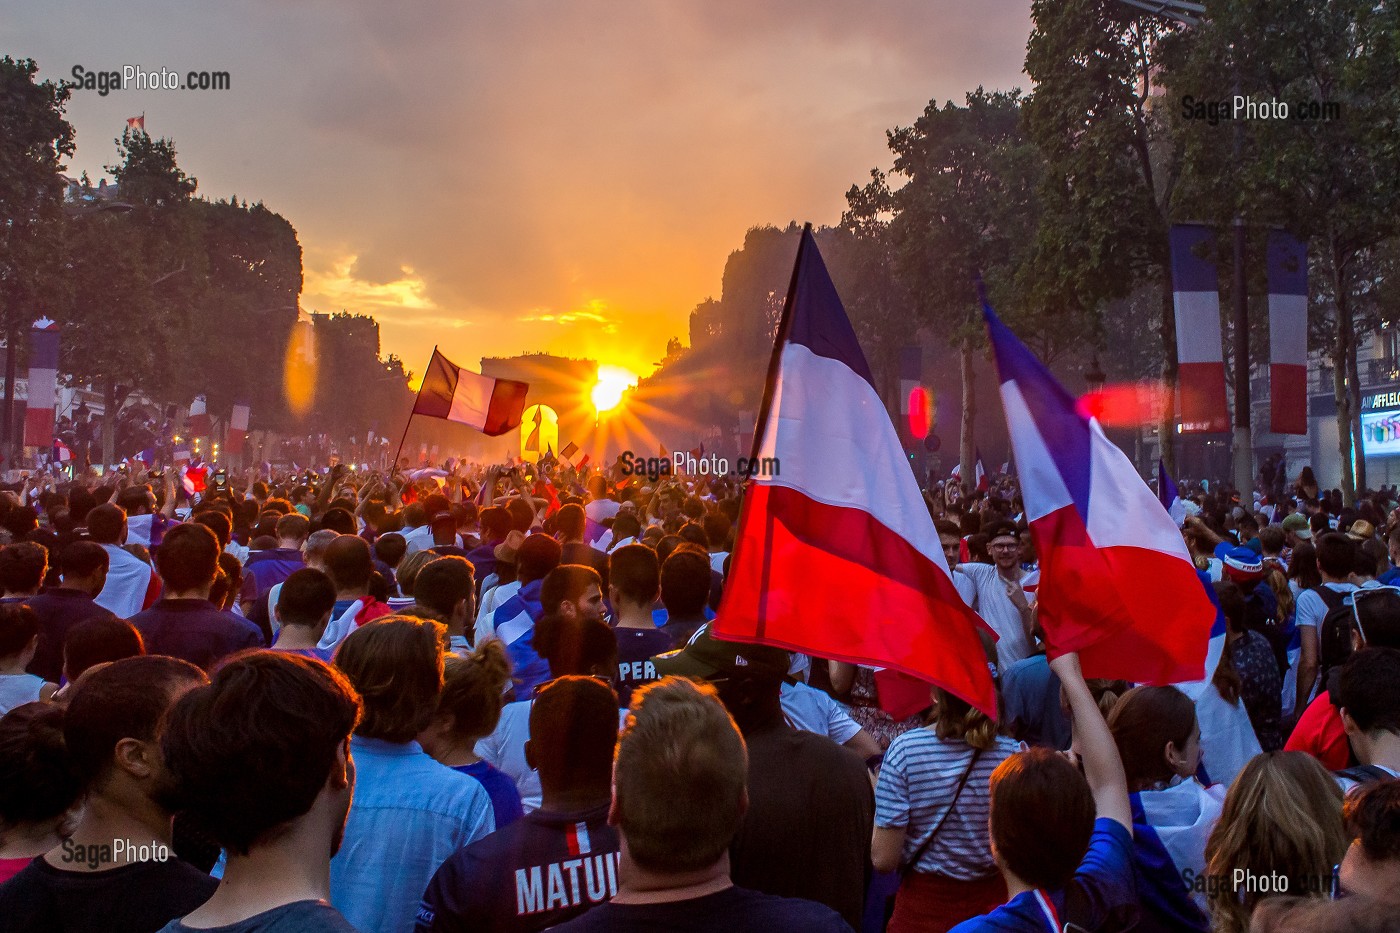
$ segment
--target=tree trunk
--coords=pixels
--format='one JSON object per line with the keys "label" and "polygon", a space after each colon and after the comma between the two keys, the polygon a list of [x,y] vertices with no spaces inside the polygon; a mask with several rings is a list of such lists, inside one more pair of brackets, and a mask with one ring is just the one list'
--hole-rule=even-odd
{"label": "tree trunk", "polygon": [[1163,349],[1162,377],[1163,395],[1166,400],[1158,427],[1161,458],[1167,475],[1176,478],[1177,468],[1175,444],[1176,430],[1176,392],[1178,373],[1177,346],[1176,342],[1174,300],[1169,261],[1162,266],[1161,315],[1159,333]]}
{"label": "tree trunk", "polygon": [[0,415],[0,434],[3,434],[3,442],[0,446],[11,468],[21,466],[19,454],[23,447],[22,427],[16,432],[15,384],[17,373],[18,334],[17,329],[12,329],[7,335],[7,343],[4,376],[4,392],[5,406]]}
{"label": "tree trunk", "polygon": [[960,479],[965,488],[970,491],[976,487],[975,468],[975,454],[974,421],[976,409],[975,400],[975,387],[973,365],[973,351],[970,340],[965,339],[960,347],[962,406],[959,451]]}
{"label": "tree trunk", "polygon": [[1361,385],[1359,377],[1357,355],[1357,342],[1354,335],[1348,344],[1347,362],[1348,384],[1351,416],[1349,426],[1352,437],[1352,445],[1355,452],[1354,486],[1360,494],[1368,488],[1361,423]]}
{"label": "tree trunk", "polygon": [[1354,356],[1352,311],[1339,256],[1334,245],[1330,259],[1336,309],[1336,338],[1332,361],[1333,367],[1334,395],[1337,407],[1338,446],[1341,457],[1341,487],[1344,505],[1353,506],[1356,496],[1356,484],[1353,470],[1352,395],[1347,384],[1350,367],[1349,362]]}
{"label": "tree trunk", "polygon": [[116,384],[114,378],[109,378],[104,385],[104,408],[102,426],[102,460],[104,476],[110,470],[115,458],[115,435],[117,427],[117,401]]}

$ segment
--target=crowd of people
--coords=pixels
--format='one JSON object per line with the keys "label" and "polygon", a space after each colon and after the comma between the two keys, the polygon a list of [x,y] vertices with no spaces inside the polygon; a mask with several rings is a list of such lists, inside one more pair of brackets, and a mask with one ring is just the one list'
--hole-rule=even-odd
{"label": "crowd of people", "polygon": [[1074,653],[1049,658],[1037,618],[1038,556],[1011,479],[975,493],[951,481],[926,500],[958,592],[997,635],[983,644],[1000,696],[996,719],[950,693],[871,666],[725,640],[714,632],[743,494],[736,484],[704,477],[627,478],[604,471],[453,464],[450,469],[382,475],[338,467],[269,477],[254,471],[186,498],[169,475],[32,479],[0,497],[0,931],[363,931],[1007,931],[1364,931],[1392,929],[1400,909],[1400,523],[1395,489],[1380,490],[1348,508],[1305,473],[1287,494],[1192,490],[1182,533],[1219,613],[1221,644],[1202,683],[1166,686],[1085,679]]}

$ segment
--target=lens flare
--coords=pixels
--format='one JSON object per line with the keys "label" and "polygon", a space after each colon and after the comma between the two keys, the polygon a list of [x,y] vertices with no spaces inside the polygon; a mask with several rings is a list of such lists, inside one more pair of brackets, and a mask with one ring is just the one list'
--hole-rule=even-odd
{"label": "lens flare", "polygon": [[626,390],[636,385],[638,381],[637,375],[629,370],[622,367],[604,364],[598,367],[597,380],[591,391],[591,400],[597,412],[601,414],[614,408],[620,403]]}

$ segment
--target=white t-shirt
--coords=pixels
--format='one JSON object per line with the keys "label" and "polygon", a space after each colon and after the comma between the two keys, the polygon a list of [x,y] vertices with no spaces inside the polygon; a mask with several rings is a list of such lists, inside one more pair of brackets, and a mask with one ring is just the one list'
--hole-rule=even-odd
{"label": "white t-shirt", "polygon": [[[492,734],[479,740],[475,748],[476,754],[513,779],[522,800],[523,809],[526,813],[539,809],[542,803],[542,793],[538,772],[530,768],[525,759],[524,746],[529,737],[529,718],[533,700],[524,700],[508,704],[503,708],[500,721]],[[619,710],[619,731],[624,727],[628,710]]]}
{"label": "white t-shirt", "polygon": [[615,518],[621,508],[621,503],[610,499],[596,499],[587,503],[584,507],[586,517],[600,523],[608,519]]}
{"label": "white t-shirt", "polygon": [[406,543],[405,557],[409,556],[418,551],[433,548],[433,537],[430,525],[425,524],[410,529],[406,528],[400,532]]}
{"label": "white t-shirt", "polygon": [[[998,667],[1003,671],[1032,653],[1032,646],[1027,635],[1020,611],[1006,594],[1006,585],[993,564],[963,563],[956,568],[971,580],[976,592],[976,600],[971,605],[1000,638],[996,643]],[[1025,575],[1017,568],[1018,577]]]}
{"label": "white t-shirt", "polygon": [[713,571],[719,573],[723,573],[723,565],[725,560],[728,556],[729,552],[715,552],[710,555],[711,566]]}

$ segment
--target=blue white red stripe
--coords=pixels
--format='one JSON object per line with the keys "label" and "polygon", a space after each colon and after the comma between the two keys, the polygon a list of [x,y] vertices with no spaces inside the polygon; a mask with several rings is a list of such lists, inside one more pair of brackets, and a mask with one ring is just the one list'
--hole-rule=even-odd
{"label": "blue white red stripe", "polygon": [[720,637],[771,644],[835,659],[890,668],[935,683],[995,716],[995,694],[978,633],[987,626],[963,603],[951,579],[933,524],[857,339],[808,229],[803,234],[772,375],[771,398],[757,455],[779,464],[773,475],[755,478],[748,485],[725,593],[713,631]]}
{"label": "blue white red stripe", "polygon": [[1159,919],[1167,920],[1171,929],[1206,933],[1210,930],[1205,893],[1194,893],[1187,884],[1206,875],[1205,846],[1222,810],[1226,784],[1204,787],[1195,780],[1186,780],[1170,788],[1131,794],[1133,833],[1139,897]]}
{"label": "blue white red stripe", "polygon": [[1270,343],[1270,384],[1271,432],[1287,434],[1306,434],[1308,430],[1307,411],[1307,328],[1308,294],[1306,243],[1284,231],[1270,231],[1267,248],[1268,296]]}
{"label": "blue white red stripe", "polygon": [[1056,908],[1050,898],[1044,890],[1036,889],[1033,896],[1050,933],[1062,933]]}
{"label": "blue white red stripe", "polygon": [[1041,578],[1037,594],[1038,615],[1051,656],[1077,650],[1087,677],[1124,679],[1140,683],[1165,684],[1202,677],[1208,638],[1215,612],[1197,581],[1196,571],[1179,530],[1122,451],[1109,441],[1096,421],[1078,411],[1074,399],[984,303],[984,311],[999,374],[1001,394],[1021,484],[1023,501],[1040,561]]}
{"label": "blue white red stripe", "polygon": [[54,442],[54,435],[59,347],[59,325],[46,317],[34,322],[30,340],[30,365],[28,370],[24,438],[24,445],[41,448],[49,447]]}
{"label": "blue white red stripe", "polygon": [[1205,257],[1214,245],[1214,231],[1209,227],[1193,224],[1177,224],[1170,229],[1170,244],[1178,362],[1178,417],[1184,433],[1218,432],[1229,430],[1216,263]]}
{"label": "blue white red stripe", "polygon": [[583,822],[576,822],[568,827],[566,831],[566,838],[568,851],[571,856],[578,856],[585,855],[591,852],[591,844],[587,824]]}

